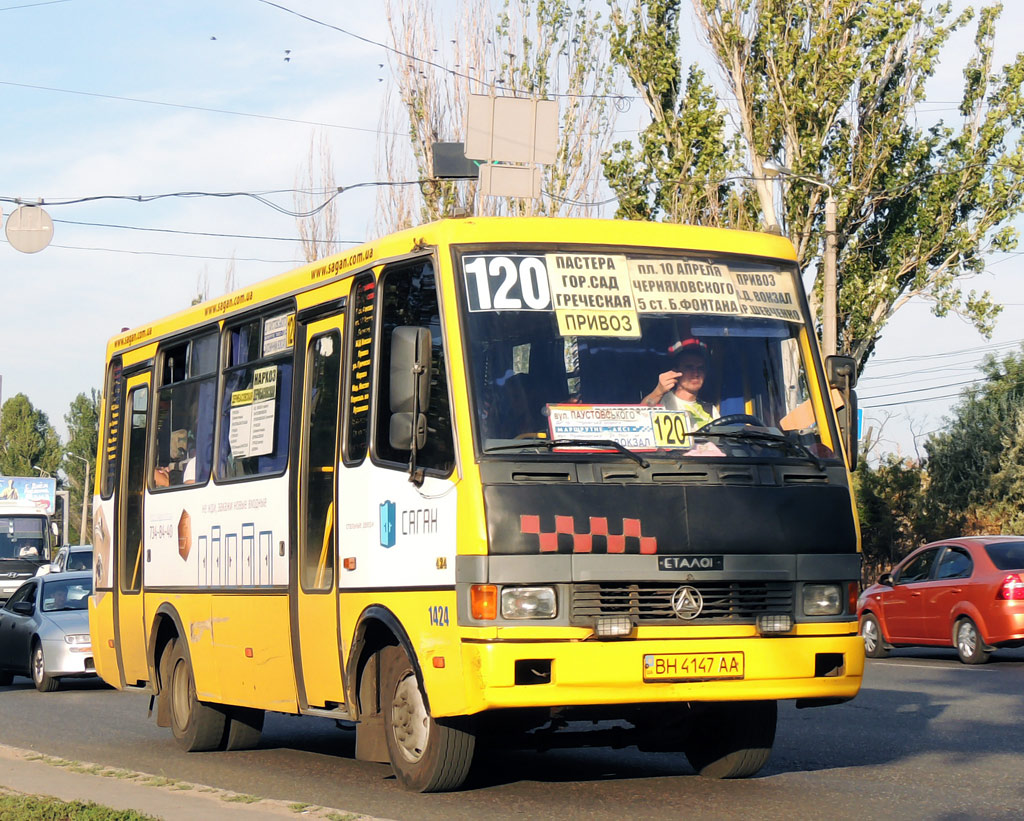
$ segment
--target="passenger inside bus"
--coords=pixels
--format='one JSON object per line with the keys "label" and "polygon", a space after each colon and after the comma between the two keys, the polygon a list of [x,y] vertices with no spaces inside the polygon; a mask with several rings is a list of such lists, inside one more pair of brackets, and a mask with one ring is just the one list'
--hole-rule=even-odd
{"label": "passenger inside bus", "polygon": [[195,482],[195,469],[196,455],[194,438],[187,429],[179,429],[171,432],[168,453],[164,460],[164,464],[157,466],[154,471],[154,485],[158,487],[167,487],[182,484],[191,484]]}

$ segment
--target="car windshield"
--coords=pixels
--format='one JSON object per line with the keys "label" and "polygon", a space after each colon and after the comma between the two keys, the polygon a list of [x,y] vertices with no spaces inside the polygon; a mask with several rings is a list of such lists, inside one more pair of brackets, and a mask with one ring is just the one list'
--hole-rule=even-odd
{"label": "car windshield", "polygon": [[71,550],[68,555],[65,569],[68,571],[87,570],[91,570],[93,566],[93,558],[92,549],[87,550]]}
{"label": "car windshield", "polygon": [[466,344],[478,445],[485,454],[552,453],[567,450],[610,450],[609,441],[646,455],[827,458],[835,455],[824,446],[809,392],[807,346],[802,340],[804,322],[794,268],[707,255],[548,252],[540,249],[533,252],[466,252],[455,259],[464,296]]}
{"label": "car windshield", "polygon": [[45,517],[30,515],[9,515],[0,517],[0,559],[25,558],[40,559],[44,556],[46,540]]}
{"label": "car windshield", "polygon": [[91,592],[91,582],[90,578],[74,579],[65,579],[57,577],[46,577],[50,579],[44,582],[42,594],[42,611],[47,612],[78,610],[88,610],[88,598]]}
{"label": "car windshield", "polygon": [[1005,571],[1024,569],[1024,542],[1005,542],[985,545],[985,550],[997,569]]}

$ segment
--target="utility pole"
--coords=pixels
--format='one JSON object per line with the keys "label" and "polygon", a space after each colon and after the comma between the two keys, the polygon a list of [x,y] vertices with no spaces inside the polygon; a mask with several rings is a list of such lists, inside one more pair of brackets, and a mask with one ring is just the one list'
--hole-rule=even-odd
{"label": "utility pole", "polygon": [[825,203],[825,246],[823,262],[823,302],[822,347],[825,356],[835,355],[837,351],[837,323],[836,222],[837,203],[830,186]]}
{"label": "utility pole", "polygon": [[79,544],[86,544],[85,539],[86,535],[88,507],[90,470],[91,464],[90,460],[72,453],[66,454],[85,463],[85,476],[82,488],[81,521],[79,540]]}
{"label": "utility pole", "polygon": [[820,179],[795,173],[789,168],[770,158],[761,165],[766,178],[790,177],[824,188],[827,193],[825,203],[825,245],[822,263],[823,302],[822,309],[822,336],[821,345],[825,357],[837,354],[837,276],[836,272],[837,258],[837,204],[832,186]]}

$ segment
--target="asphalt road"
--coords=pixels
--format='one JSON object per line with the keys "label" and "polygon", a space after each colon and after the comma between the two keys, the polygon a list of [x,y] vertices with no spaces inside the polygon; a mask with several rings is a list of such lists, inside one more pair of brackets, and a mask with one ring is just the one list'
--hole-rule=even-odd
{"label": "asphalt road", "polygon": [[900,819],[1020,818],[1024,795],[1024,650],[997,652],[988,665],[968,667],[959,663],[954,651],[907,650],[884,660],[869,660],[865,685],[857,699],[845,705],[798,711],[789,702],[782,706],[773,760],[755,779],[714,782],[696,777],[682,755],[638,753],[637,748],[491,752],[480,758],[466,788],[457,794],[408,795],[396,785],[387,766],[353,759],[354,734],[324,719],[270,715],[260,748],[247,752],[188,754],[178,751],[169,732],[147,717],[148,696],[113,691],[97,682],[69,682],[56,693],[39,695],[26,678],[0,690],[0,743],[73,759],[127,768],[270,798],[306,802],[391,819],[559,818],[564,819],[758,818]]}

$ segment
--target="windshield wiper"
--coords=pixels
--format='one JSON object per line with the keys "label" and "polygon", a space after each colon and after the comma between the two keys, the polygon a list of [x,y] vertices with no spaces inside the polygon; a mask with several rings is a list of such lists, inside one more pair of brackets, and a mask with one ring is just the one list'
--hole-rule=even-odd
{"label": "windshield wiper", "polygon": [[767,431],[740,430],[738,431],[710,431],[696,432],[689,434],[697,438],[714,437],[738,441],[750,441],[783,446],[783,449],[804,457],[811,461],[819,471],[825,472],[825,465],[822,459],[816,455],[804,444],[789,440],[785,436]]}
{"label": "windshield wiper", "polygon": [[532,447],[542,447],[551,452],[556,447],[592,447],[617,451],[635,461],[640,467],[645,469],[650,467],[650,463],[640,455],[615,440],[605,439],[586,439],[564,438],[562,439],[533,439],[525,440],[520,444],[502,445],[486,448],[483,452],[488,453],[505,450],[513,450]]}

